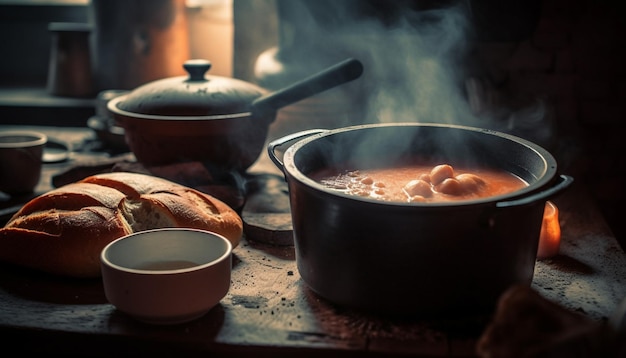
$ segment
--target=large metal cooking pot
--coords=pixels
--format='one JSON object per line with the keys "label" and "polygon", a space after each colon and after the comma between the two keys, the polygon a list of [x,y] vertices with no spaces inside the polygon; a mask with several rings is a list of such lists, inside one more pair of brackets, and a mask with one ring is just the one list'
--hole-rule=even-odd
{"label": "large metal cooking pot", "polygon": [[270,93],[254,84],[237,79],[206,74],[212,65],[207,60],[190,60],[183,65],[190,75],[162,79],[145,84],[124,95],[109,101],[107,107],[113,114],[115,119],[124,129],[127,143],[139,161],[149,166],[188,161],[200,161],[220,169],[244,171],[256,160],[263,149],[270,123],[274,121],[277,110],[287,105],[357,78],[362,74],[363,66],[357,59],[347,59],[279,91]]}
{"label": "large metal cooking pot", "polygon": [[[398,123],[354,126],[332,130],[317,130],[301,132],[272,141],[267,148],[271,159],[283,171],[288,184],[298,268],[302,278],[313,291],[332,302],[354,308],[387,313],[436,314],[449,314],[485,312],[492,309],[500,294],[512,284],[532,282],[545,202],[572,184],[573,178],[557,174],[557,164],[553,156],[540,146],[520,138],[490,130],[453,125]],[[486,166],[511,172],[529,183],[528,187],[509,194],[465,201],[438,203],[392,203],[345,194],[325,187],[310,178],[308,174],[320,169],[346,163],[358,169],[373,166],[392,166],[409,156],[466,167]],[[280,159],[279,148],[295,141]]]}

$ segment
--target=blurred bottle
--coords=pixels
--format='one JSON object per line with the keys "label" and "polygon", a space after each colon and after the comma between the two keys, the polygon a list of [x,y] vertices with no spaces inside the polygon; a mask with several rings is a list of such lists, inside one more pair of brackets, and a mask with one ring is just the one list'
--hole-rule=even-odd
{"label": "blurred bottle", "polygon": [[47,91],[51,94],[56,96],[79,97],[90,97],[95,93],[93,84],[92,71],[92,65],[89,39],[91,28],[89,24],[81,23],[67,23],[55,22],[49,24],[49,30],[52,36],[50,57],[47,84]]}
{"label": "blurred bottle", "polygon": [[90,6],[90,14],[94,27],[94,69],[97,91],[109,89],[123,89],[130,90],[142,84],[161,78],[184,75],[183,62],[188,60],[190,55],[187,18],[184,0],[92,0]]}

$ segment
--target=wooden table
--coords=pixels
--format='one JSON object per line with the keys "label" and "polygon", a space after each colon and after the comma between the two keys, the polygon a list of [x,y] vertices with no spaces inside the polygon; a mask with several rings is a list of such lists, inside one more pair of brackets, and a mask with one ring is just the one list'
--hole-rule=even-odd
{"label": "wooden table", "polygon": [[[0,334],[4,350],[72,356],[152,355],[163,356],[181,355],[228,356],[360,356],[390,356],[397,355],[465,357],[475,355],[475,344],[488,322],[488,317],[465,317],[422,320],[415,318],[388,318],[350,311],[325,302],[308,289],[298,274],[293,246],[282,246],[251,241],[245,238],[233,252],[234,258],[231,289],[221,303],[205,316],[190,323],[173,326],[153,326],[137,322],[117,310],[105,300],[101,280],[78,280],[57,278],[0,264]],[[560,210],[563,240],[559,256],[536,263],[533,286],[543,297],[598,321],[606,321],[626,295],[626,256],[580,183],[576,183],[555,200]],[[48,190],[50,176],[77,161],[96,154],[77,152],[68,162],[46,165],[38,192]],[[81,128],[43,128],[50,134],[79,144],[91,135],[89,130]],[[252,169],[262,172],[266,164],[262,161]]]}

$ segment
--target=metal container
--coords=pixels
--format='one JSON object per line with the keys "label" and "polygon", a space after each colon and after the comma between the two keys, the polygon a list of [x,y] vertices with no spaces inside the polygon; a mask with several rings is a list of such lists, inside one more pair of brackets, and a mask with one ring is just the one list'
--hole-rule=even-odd
{"label": "metal container", "polygon": [[[331,130],[297,133],[271,142],[268,147],[269,156],[284,173],[288,183],[298,270],[304,281],[317,294],[339,305],[371,311],[398,314],[440,315],[485,312],[493,308],[500,294],[513,283],[531,284],[533,275],[543,214],[546,201],[569,186],[573,178],[557,174],[557,163],[551,154],[539,146],[520,138],[490,130],[450,125],[397,123],[355,126]],[[465,167],[479,166],[505,170],[525,180],[529,185],[523,189],[504,195],[454,202],[420,203],[395,203],[360,197],[331,190],[307,176],[316,170],[348,164],[356,169],[368,167],[390,167],[408,158],[418,157]],[[287,149],[282,159],[277,156],[278,147],[303,137]]]}

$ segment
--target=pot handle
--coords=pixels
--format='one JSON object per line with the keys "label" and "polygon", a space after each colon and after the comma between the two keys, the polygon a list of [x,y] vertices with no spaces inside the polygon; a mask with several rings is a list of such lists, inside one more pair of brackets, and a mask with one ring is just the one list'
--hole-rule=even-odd
{"label": "pot handle", "polygon": [[560,175],[560,179],[556,184],[545,190],[516,200],[507,201],[501,202],[497,202],[496,207],[500,208],[504,208],[516,206],[521,206],[529,204],[536,202],[540,200],[547,200],[556,195],[568,187],[573,183],[574,179],[573,177],[566,175]]}
{"label": "pot handle", "polygon": [[326,132],[329,130],[323,129],[311,129],[303,131],[294,133],[277,139],[272,141],[268,144],[267,151],[272,162],[280,169],[284,172],[284,165],[282,161],[278,157],[276,154],[276,148],[280,147],[284,145],[289,142],[313,135]]}
{"label": "pot handle", "polygon": [[252,102],[252,112],[261,115],[274,112],[288,105],[299,101],[356,79],[360,77],[363,72],[363,65],[358,59],[349,58],[311,76],[282,89],[262,96]]}

